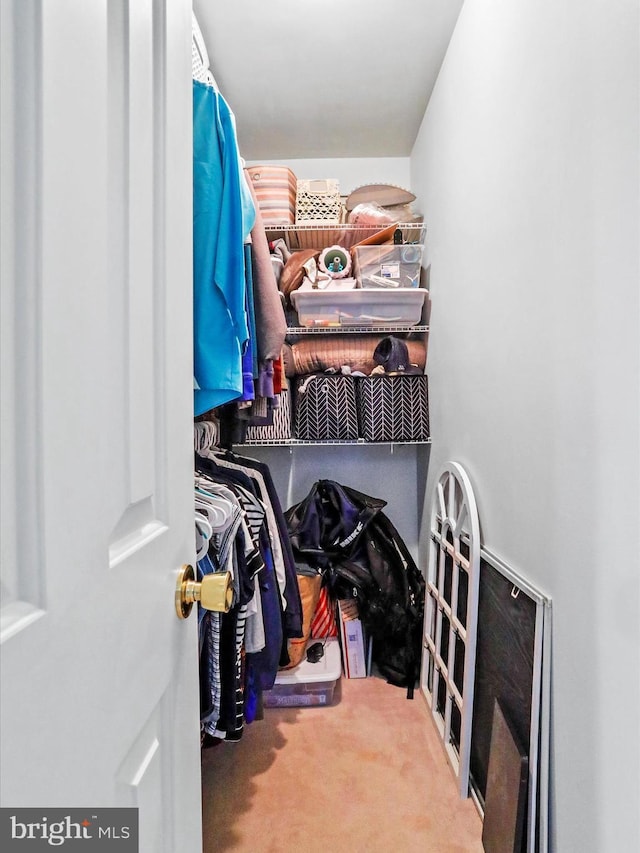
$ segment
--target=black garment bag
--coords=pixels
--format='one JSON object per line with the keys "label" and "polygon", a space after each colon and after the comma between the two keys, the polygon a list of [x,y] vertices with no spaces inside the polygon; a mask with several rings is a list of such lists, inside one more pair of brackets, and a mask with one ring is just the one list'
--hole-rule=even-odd
{"label": "black garment bag", "polygon": [[353,597],[357,599],[359,616],[373,642],[373,662],[390,683],[407,688],[411,698],[419,673],[425,589],[425,582],[399,533],[383,511],[386,502],[330,480],[317,481],[305,499],[288,510],[285,514],[296,561],[311,566],[321,573],[333,599]]}

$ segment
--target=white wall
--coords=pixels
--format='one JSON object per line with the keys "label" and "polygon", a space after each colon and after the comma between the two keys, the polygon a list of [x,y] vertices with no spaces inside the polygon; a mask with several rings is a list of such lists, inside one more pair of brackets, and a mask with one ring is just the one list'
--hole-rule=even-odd
{"label": "white wall", "polygon": [[553,849],[561,853],[635,853],[638,849],[640,691],[639,578],[639,345],[640,335],[638,245],[638,4],[633,0],[466,0],[411,158],[411,184],[427,220],[432,306],[429,366],[433,441],[430,484],[443,461],[454,459],[466,466],[477,492],[484,543],[553,598]]}
{"label": "white wall", "polygon": [[[332,178],[338,180],[341,194],[347,195],[358,186],[373,183],[389,183],[410,189],[410,157],[385,157],[383,158],[337,158],[313,159],[268,160],[268,164],[289,166],[298,179]],[[257,161],[247,161],[248,165],[260,164]]]}

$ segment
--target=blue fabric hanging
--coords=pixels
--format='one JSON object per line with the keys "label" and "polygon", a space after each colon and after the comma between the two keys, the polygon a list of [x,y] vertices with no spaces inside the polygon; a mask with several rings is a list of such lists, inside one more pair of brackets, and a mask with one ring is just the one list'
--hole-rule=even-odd
{"label": "blue fabric hanging", "polygon": [[193,80],[193,140],[194,152],[193,175],[194,355],[194,411],[198,415],[241,396],[243,390],[242,353],[249,335],[246,312],[246,287],[244,265],[244,231],[247,225],[246,195],[241,184],[242,175],[238,152],[233,115],[221,94],[209,86]]}

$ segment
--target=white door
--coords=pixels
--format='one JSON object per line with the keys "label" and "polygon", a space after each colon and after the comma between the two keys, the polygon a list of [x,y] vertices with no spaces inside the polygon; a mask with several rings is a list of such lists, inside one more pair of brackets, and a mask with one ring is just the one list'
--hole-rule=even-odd
{"label": "white door", "polygon": [[1,0],[2,189],[2,806],[12,807],[139,807],[141,852],[191,853],[201,850],[200,786],[196,618],[180,621],[173,606],[176,576],[181,564],[194,561],[191,324],[191,3],[185,0]]}

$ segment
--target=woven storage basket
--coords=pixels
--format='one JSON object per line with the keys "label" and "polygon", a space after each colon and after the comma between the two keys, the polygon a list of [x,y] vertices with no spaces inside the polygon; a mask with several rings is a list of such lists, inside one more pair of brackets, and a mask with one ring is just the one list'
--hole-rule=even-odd
{"label": "woven storage basket", "polygon": [[342,204],[339,189],[339,181],[332,179],[302,180],[298,179],[297,184],[296,209],[296,224],[314,224],[321,225],[326,224],[333,225],[341,222],[342,214]]}
{"label": "woven storage basket", "polygon": [[247,426],[246,441],[270,441],[287,439],[291,438],[291,411],[289,389],[282,389],[280,396],[280,403],[278,407],[273,410],[273,423],[270,425],[251,425]]}
{"label": "woven storage basket", "polygon": [[358,438],[358,421],[356,403],[355,378],[348,376],[319,375],[299,376],[296,382],[295,413],[295,437],[304,440],[353,440]]}
{"label": "woven storage basket", "polygon": [[360,435],[368,441],[420,441],[429,439],[428,381],[426,375],[383,375],[362,377],[358,383],[358,411]]}

